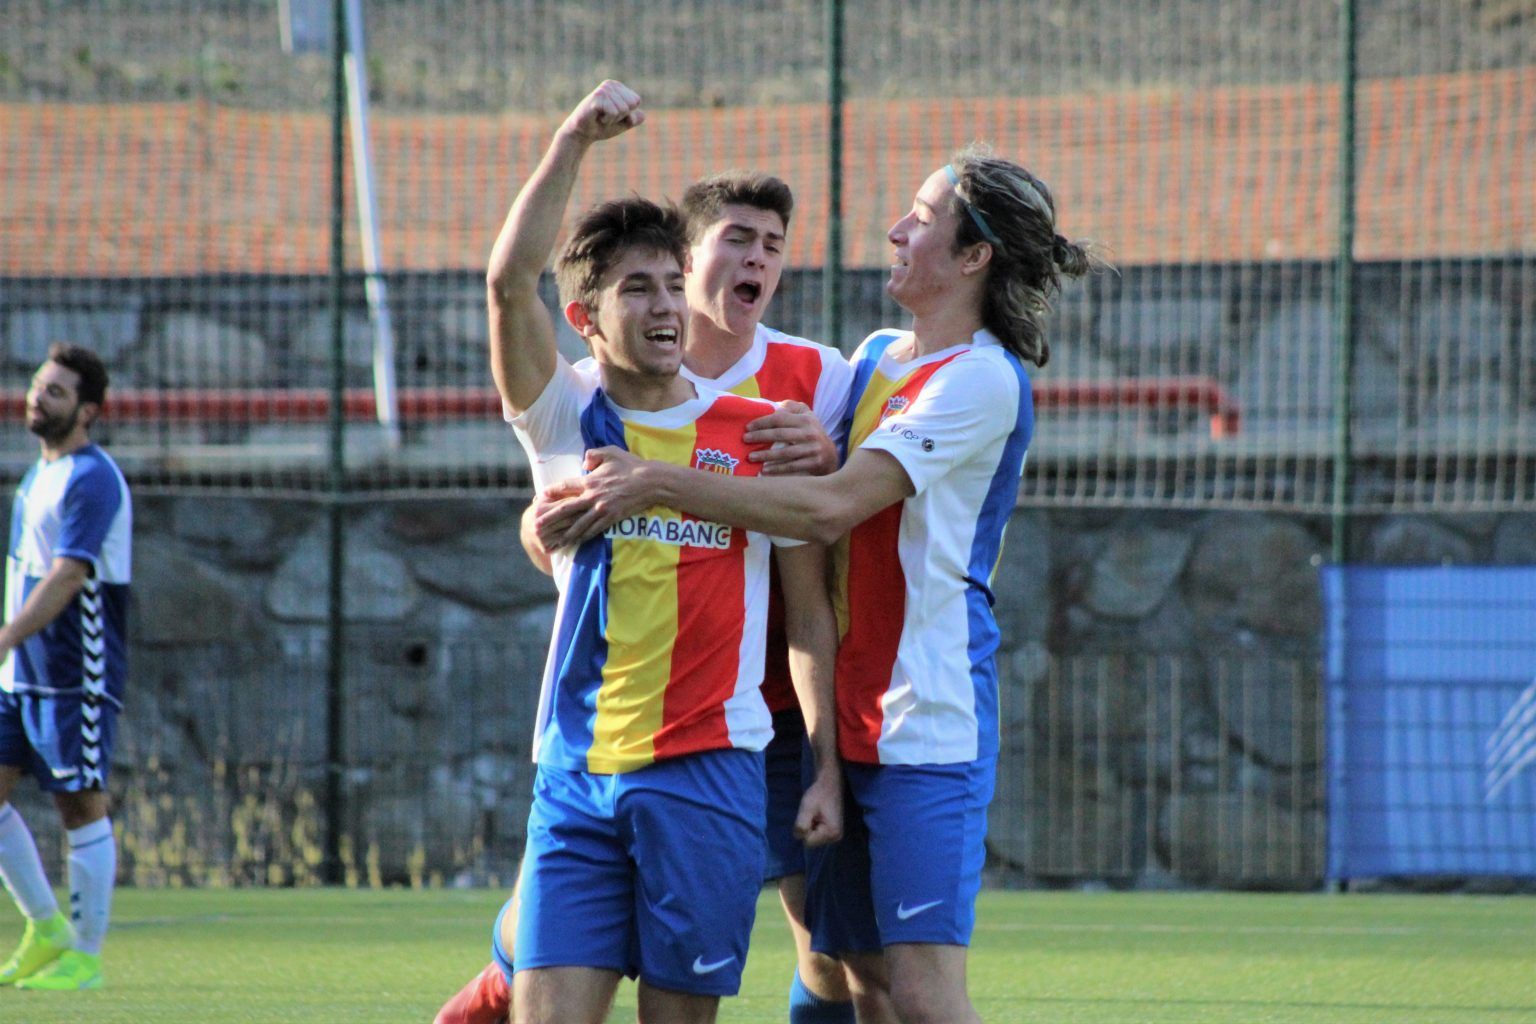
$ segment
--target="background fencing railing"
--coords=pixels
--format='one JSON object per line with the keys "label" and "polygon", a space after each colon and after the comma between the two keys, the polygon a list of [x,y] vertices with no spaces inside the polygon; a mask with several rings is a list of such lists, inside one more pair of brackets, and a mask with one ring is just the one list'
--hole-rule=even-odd
{"label": "background fencing railing", "polygon": [[[1323,879],[1325,825],[1317,667],[1312,661],[1128,655],[1049,658],[1025,684],[1003,693],[1004,748],[989,826],[989,874],[1004,881],[1313,888]],[[145,885],[313,884],[323,879],[325,822],[325,636],[317,629],[311,637],[262,648],[147,653],[140,672],[181,682],[156,694],[136,692],[132,722],[114,764],[123,879]],[[340,881],[353,885],[511,884],[520,855],[532,782],[529,717],[544,647],[541,636],[522,642],[445,643],[436,637],[354,629],[346,656],[348,693]],[[42,796],[19,786],[17,801],[47,846],[61,841]],[[216,669],[236,653],[244,670]]]}
{"label": "background fencing railing", "polygon": [[[324,30],[344,0],[9,3],[0,44],[0,230],[0,387],[20,388],[47,341],[68,336],[102,348],[125,389],[156,390],[374,387],[382,292],[399,389],[486,387],[481,267],[506,206],[568,108],[603,75],[626,78],[646,96],[651,121],[591,157],[572,206],[626,191],[675,196],[693,176],[734,164],[762,167],[788,179],[799,197],[774,324],[851,348],[871,328],[903,320],[882,292],[886,232],[926,173],[975,137],[1032,166],[1058,193],[1064,233],[1100,240],[1119,271],[1069,288],[1053,322],[1053,358],[1040,380],[1093,385],[1175,378],[1219,389],[1242,414],[1242,431],[1214,438],[1184,405],[1056,405],[1045,411],[1024,493],[1027,502],[1335,509],[1510,508],[1536,494],[1536,131],[1536,14],[1527,3],[1426,3],[1421,0],[1186,0],[1161,4],[973,2],[961,17],[937,4],[876,0],[739,4],[394,1],[362,4],[379,275],[365,274],[348,119],[328,51],[284,53],[279,11],[296,10]],[[198,420],[120,422],[109,436],[142,489],[312,494],[329,486],[334,439],[327,423],[249,423],[211,411]],[[348,423],[339,449],[352,494],[517,488],[526,478],[497,420],[428,404],[385,429],[366,416]],[[0,446],[6,472],[16,474],[30,452],[20,429]],[[330,309],[329,274],[344,275],[343,310]],[[345,230],[342,267],[332,258],[332,221]],[[837,22],[858,28],[829,46]]]}
{"label": "background fencing railing", "polygon": [[[884,293],[887,231],[925,175],[973,138],[1027,164],[1053,186],[1065,235],[1098,240],[1116,270],[1068,287],[1051,320],[1052,360],[1035,376],[1040,414],[1019,503],[1068,512],[1139,509],[1291,516],[1308,537],[1329,512],[1337,561],[1373,527],[1355,514],[1517,514],[1536,505],[1536,13],[1531,0],[1435,3],[1430,0],[1164,0],[1160,3],[913,0],[761,0],[753,3],[376,0],[360,3],[378,272],[365,265],[342,49],[329,50],[347,0],[11,0],[0,14],[0,402],[10,413],[50,341],[86,342],[108,358],[118,405],[98,428],[141,500],[270,499],[270,508],[327,505],[330,541],[308,546],[316,578],[342,580],[351,513],[373,501],[526,496],[527,466],[486,396],[483,262],[509,203],[568,109],[603,76],[623,78],[647,98],[644,127],[592,153],[571,207],[623,192],[676,197],[693,177],[729,166],[756,166],[786,178],[798,199],[771,325],[851,349],[869,329],[905,321]],[[135,647],[135,718],[120,759],[125,873],[144,882],[499,879],[511,873],[527,788],[528,694],[444,693],[441,674],[533,684],[545,636],[455,640],[345,621],[338,582],[326,624],[307,618],[269,643]],[[1010,663],[1003,682],[1008,745],[993,836],[994,868],[1040,877],[1308,886],[1324,873],[1316,644],[1240,659],[1071,652],[1049,636],[1050,664]],[[35,442],[10,414],[0,435],[0,475],[16,480],[35,456]],[[380,303],[387,300],[396,421],[380,423]],[[282,10],[302,21],[321,47],[285,53]],[[231,578],[243,586],[277,559],[251,556]],[[1500,550],[1527,550],[1506,521]]]}

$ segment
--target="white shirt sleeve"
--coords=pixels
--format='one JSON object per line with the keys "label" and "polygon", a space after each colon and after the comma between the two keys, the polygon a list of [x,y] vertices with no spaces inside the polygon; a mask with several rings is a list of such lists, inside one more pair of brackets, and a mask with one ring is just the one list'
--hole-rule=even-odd
{"label": "white shirt sleeve", "polygon": [[860,448],[889,452],[901,464],[918,494],[934,482],[1014,429],[1018,411],[1020,385],[1018,375],[1000,361],[975,352],[962,356],[938,369],[905,412],[887,418],[865,440]]}
{"label": "white shirt sleeve", "polygon": [[504,407],[504,415],[512,426],[532,465],[535,486],[541,488],[559,480],[580,475],[585,446],[581,428],[581,416],[597,390],[597,379],[576,370],[562,357],[557,357],[555,371],[537,399],[519,415],[507,415],[511,412]]}

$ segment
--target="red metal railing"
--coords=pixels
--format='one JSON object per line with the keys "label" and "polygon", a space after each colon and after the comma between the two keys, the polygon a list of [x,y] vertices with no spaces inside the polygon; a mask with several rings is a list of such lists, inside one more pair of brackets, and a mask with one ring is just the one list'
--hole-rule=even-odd
{"label": "red metal railing", "polygon": [[[329,418],[331,397],[326,389],[146,389],[109,392],[106,414],[110,421],[120,423],[319,423]],[[1091,410],[1130,408],[1173,413],[1192,413],[1209,417],[1210,433],[1214,439],[1237,435],[1242,422],[1238,406],[1213,379],[1195,377],[1036,382],[1032,389],[1037,410],[1046,411],[1076,409]],[[493,388],[417,387],[398,391],[399,416],[403,421],[427,422],[500,418],[502,409],[499,397]],[[343,395],[344,416],[350,421],[374,420],[377,409],[372,389],[347,389]],[[24,412],[24,392],[2,392],[5,414],[14,420]]]}

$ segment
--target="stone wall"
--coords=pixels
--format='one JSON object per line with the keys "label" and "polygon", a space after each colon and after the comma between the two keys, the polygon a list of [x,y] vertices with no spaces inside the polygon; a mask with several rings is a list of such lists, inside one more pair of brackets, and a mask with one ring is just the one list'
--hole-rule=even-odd
{"label": "stone wall", "polygon": [[[1004,753],[992,823],[993,868],[1013,880],[1308,887],[1320,882],[1323,830],[1317,567],[1327,551],[1327,522],[1265,513],[1024,508],[1014,514],[997,576]],[[149,498],[138,502],[130,695],[115,772],[125,877],[141,883],[302,882],[317,877],[324,791],[328,518],[320,505],[247,499]],[[346,512],[346,859],[355,882],[505,881],[518,859],[531,775],[528,750],[537,686],[554,607],[554,587],[528,565],[517,544],[518,500],[485,499],[380,503]],[[1536,560],[1536,513],[1503,516],[1391,517],[1358,521],[1354,541],[1364,560],[1387,563],[1514,564]],[[47,835],[47,815],[29,792],[22,804]]]}

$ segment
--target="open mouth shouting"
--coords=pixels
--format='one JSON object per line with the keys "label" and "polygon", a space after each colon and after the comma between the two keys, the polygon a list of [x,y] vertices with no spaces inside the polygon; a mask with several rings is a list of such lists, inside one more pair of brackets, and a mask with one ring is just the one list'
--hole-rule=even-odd
{"label": "open mouth shouting", "polygon": [[733,293],[739,301],[748,306],[754,306],[762,296],[763,287],[761,283],[753,281],[744,281],[737,284],[733,289]]}

